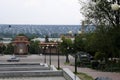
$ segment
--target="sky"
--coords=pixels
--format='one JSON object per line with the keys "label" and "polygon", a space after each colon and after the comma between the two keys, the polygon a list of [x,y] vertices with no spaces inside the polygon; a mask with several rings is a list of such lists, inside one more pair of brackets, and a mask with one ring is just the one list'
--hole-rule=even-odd
{"label": "sky", "polygon": [[82,14],[80,13],[80,9],[81,5],[80,5],[78,0],[0,0],[0,24],[34,24],[51,25],[79,25],[82,20],[84,20],[84,18]]}

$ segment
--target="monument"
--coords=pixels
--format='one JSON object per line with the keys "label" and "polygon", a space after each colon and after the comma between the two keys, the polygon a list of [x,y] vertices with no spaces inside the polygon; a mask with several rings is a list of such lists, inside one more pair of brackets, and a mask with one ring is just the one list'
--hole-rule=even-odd
{"label": "monument", "polygon": [[12,43],[14,47],[14,54],[19,55],[24,55],[28,53],[28,48],[29,42],[27,37],[25,36],[17,36]]}

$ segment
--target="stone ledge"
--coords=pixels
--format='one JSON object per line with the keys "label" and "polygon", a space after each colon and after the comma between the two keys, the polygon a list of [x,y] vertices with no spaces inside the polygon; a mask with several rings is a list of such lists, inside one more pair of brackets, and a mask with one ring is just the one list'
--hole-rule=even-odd
{"label": "stone ledge", "polygon": [[56,66],[52,65],[50,66],[51,70],[55,71],[59,71],[54,67]]}
{"label": "stone ledge", "polygon": [[63,77],[64,75],[65,79],[70,80],[81,80],[79,77],[74,74],[73,75],[73,71],[72,73],[68,68],[63,68]]}
{"label": "stone ledge", "polygon": [[0,72],[0,77],[39,77],[52,76],[63,76],[63,72],[61,71],[46,71],[42,70],[44,71],[4,71]]}
{"label": "stone ledge", "polygon": [[38,67],[40,66],[35,67],[37,66],[31,67],[27,66],[29,67],[0,67],[0,71],[25,71],[38,70],[49,70],[49,68],[47,67]]}

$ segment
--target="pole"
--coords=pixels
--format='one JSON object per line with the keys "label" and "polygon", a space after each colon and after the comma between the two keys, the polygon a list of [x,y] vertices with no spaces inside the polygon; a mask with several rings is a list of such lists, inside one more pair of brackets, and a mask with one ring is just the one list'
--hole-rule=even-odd
{"label": "pole", "polygon": [[60,69],[60,65],[59,54],[59,46],[57,50],[58,54],[58,69]]}
{"label": "pole", "polygon": [[46,47],[44,47],[44,53],[45,57],[44,61],[46,64],[46,52],[45,51]]}
{"label": "pole", "polygon": [[[120,9],[119,7],[118,13],[118,28],[120,24]],[[119,6],[120,6],[120,0],[117,0]]]}
{"label": "pole", "polygon": [[[120,10],[116,10],[115,12],[114,10],[115,18],[115,24],[117,28],[119,27],[120,23]],[[119,5],[120,5],[120,0],[113,0],[112,2],[113,4],[116,3]]]}
{"label": "pole", "polygon": [[46,62],[46,52],[44,50],[45,58],[45,64]]}
{"label": "pole", "polygon": [[75,54],[75,74],[77,74],[77,54]]}
{"label": "pole", "polygon": [[51,45],[50,48],[50,59],[49,62],[50,60],[49,64],[51,65]]}

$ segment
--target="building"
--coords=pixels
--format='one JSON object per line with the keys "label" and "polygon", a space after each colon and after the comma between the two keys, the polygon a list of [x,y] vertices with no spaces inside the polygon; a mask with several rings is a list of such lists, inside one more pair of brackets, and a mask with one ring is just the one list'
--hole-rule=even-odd
{"label": "building", "polygon": [[56,55],[58,52],[58,43],[54,42],[50,42],[46,43],[47,42],[42,42],[41,41],[40,46],[42,50],[42,53],[45,54],[50,54],[51,52],[52,55]]}
{"label": "building", "polygon": [[1,45],[7,46],[11,43],[12,39],[13,38],[2,38],[2,40],[0,40],[0,45],[3,44]]}
{"label": "building", "polygon": [[0,47],[4,46],[3,45],[2,41],[1,43],[0,41]]}
{"label": "building", "polygon": [[28,48],[29,42],[27,37],[25,36],[18,36],[12,41],[12,45],[14,46],[14,54],[19,55],[24,55],[28,53]]}

